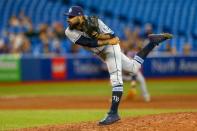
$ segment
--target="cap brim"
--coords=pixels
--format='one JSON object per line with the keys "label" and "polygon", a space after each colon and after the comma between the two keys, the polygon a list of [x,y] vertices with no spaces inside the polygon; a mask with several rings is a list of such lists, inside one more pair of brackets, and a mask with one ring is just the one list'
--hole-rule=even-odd
{"label": "cap brim", "polygon": [[64,13],[65,16],[77,16],[72,14],[66,13]]}
{"label": "cap brim", "polygon": [[69,16],[71,15],[68,13],[64,13],[64,15]]}

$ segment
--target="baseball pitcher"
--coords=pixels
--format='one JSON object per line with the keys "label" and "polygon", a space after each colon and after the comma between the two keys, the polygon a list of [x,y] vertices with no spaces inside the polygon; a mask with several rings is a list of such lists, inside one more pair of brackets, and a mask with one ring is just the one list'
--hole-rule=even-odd
{"label": "baseball pitcher", "polygon": [[144,60],[151,50],[161,42],[168,39],[172,38],[172,35],[167,33],[161,34],[153,34],[149,35],[150,43],[145,46],[142,50],[138,52],[134,59],[130,59],[125,55],[121,51],[119,44],[119,39],[111,29],[103,23],[103,21],[98,18],[94,16],[85,16],[82,8],[78,6],[72,6],[67,13],[64,14],[68,16],[67,21],[69,25],[65,31],[66,35],[70,41],[74,43],[82,46],[94,53],[106,63],[110,76],[111,83],[112,87],[112,97],[111,106],[109,111],[104,119],[99,122],[99,125],[106,125],[111,124],[121,119],[118,114],[119,101],[120,102],[123,91],[122,70],[132,73],[136,74],[139,70]]}

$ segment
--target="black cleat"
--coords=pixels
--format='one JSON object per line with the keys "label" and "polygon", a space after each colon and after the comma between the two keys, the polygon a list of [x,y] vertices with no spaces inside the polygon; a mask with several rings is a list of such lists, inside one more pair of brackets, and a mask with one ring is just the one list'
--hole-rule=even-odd
{"label": "black cleat", "polygon": [[173,38],[173,35],[168,33],[162,33],[160,34],[152,34],[148,35],[148,37],[150,41],[151,42],[157,45],[161,42],[165,41],[165,40]]}
{"label": "black cleat", "polygon": [[108,113],[106,117],[98,123],[100,124],[98,125],[109,125],[114,123],[120,120],[120,118],[118,114],[117,113],[113,114]]}

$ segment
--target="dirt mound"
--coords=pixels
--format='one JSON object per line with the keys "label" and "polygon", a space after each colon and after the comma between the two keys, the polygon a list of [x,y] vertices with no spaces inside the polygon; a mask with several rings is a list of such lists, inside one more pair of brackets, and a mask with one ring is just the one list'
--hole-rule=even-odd
{"label": "dirt mound", "polygon": [[23,129],[23,131],[58,131],[107,131],[197,131],[197,113],[192,112],[186,113],[169,113],[154,115],[149,115],[141,117],[136,117],[130,118],[132,117],[125,118],[118,122],[111,125],[105,126],[99,126],[98,127],[97,122],[86,122],[75,124],[56,125],[52,126],[37,127],[33,128]]}

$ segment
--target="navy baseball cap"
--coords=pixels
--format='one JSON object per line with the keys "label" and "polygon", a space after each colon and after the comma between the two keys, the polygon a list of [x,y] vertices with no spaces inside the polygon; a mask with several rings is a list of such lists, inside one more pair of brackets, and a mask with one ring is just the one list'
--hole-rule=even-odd
{"label": "navy baseball cap", "polygon": [[73,6],[70,8],[69,9],[68,13],[64,13],[65,15],[70,16],[83,16],[84,15],[83,10],[80,6]]}

